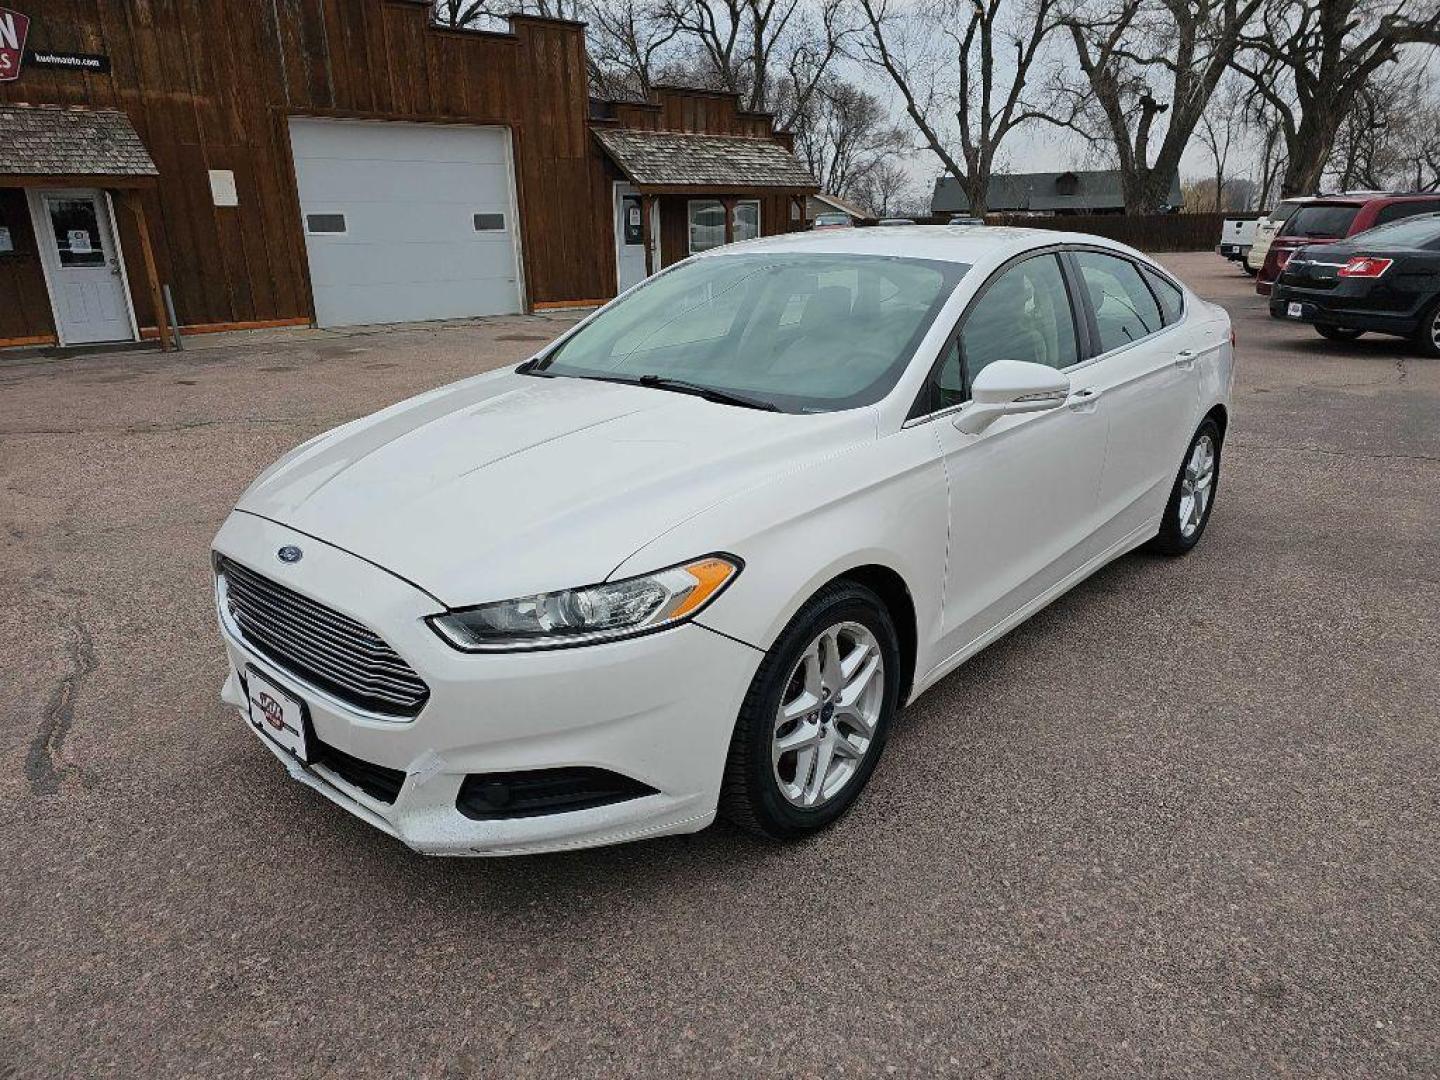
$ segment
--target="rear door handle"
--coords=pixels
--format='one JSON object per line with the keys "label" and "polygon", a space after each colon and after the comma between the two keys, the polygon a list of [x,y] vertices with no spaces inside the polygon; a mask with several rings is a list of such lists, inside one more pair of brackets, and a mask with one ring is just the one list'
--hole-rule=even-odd
{"label": "rear door handle", "polygon": [[1177,353],[1174,362],[1177,367],[1187,370],[1194,367],[1197,355],[1193,350],[1186,349]]}

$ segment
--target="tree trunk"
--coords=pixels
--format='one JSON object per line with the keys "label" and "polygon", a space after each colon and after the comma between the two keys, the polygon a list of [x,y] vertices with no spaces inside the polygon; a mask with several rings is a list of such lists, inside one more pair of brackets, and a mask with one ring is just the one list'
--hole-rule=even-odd
{"label": "tree trunk", "polygon": [[1171,177],[1154,169],[1137,170],[1122,173],[1122,191],[1126,215],[1140,215],[1158,213],[1167,205],[1171,184]]}
{"label": "tree trunk", "polygon": [[988,183],[974,176],[966,177],[961,189],[965,192],[969,209],[967,213],[971,216],[983,218],[988,210]]}

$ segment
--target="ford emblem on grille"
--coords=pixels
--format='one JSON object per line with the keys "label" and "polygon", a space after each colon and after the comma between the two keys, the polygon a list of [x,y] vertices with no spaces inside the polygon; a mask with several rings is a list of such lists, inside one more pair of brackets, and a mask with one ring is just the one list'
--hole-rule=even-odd
{"label": "ford emblem on grille", "polygon": [[292,545],[288,545],[281,547],[276,554],[280,561],[291,564],[299,562],[303,556],[303,552],[299,547]]}

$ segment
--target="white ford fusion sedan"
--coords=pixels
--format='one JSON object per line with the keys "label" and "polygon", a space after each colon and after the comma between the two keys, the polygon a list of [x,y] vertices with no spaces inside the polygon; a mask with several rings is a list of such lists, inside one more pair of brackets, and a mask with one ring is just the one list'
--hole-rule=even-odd
{"label": "white ford fusion sedan", "polygon": [[213,542],[217,608],[231,669],[222,694],[295,778],[422,853],[499,854],[564,849],[702,829],[719,814],[774,839],[807,835],[848,810],[876,767],[898,710],[972,655],[1111,560],[1143,544],[1179,556],[1199,542],[1214,504],[1232,383],[1233,341],[1228,318],[1135,250],[1085,235],[1001,228],[904,227],[813,232],[732,245],[683,261],[603,307],[529,361],[424,394],[315,438],[279,460],[249,487]]}

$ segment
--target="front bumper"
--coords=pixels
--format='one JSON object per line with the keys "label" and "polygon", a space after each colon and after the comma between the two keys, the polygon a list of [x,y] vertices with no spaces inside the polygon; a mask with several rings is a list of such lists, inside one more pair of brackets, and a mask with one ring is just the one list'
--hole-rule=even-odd
{"label": "front bumper", "polygon": [[[248,663],[305,702],[316,739],[363,762],[405,774],[393,804],[372,797],[324,764],[305,765],[258,730],[255,735],[282,761],[292,776],[421,853],[478,855],[527,853],[596,845],[705,828],[715,815],[725,757],[740,704],[762,657],[761,651],[693,624],[623,641],[571,649],[511,654],[465,654],[450,648],[422,622],[443,607],[426,593],[366,561],[263,518],[236,511],[214,541],[218,552],[346,614],[380,634],[430,686],[430,698],[413,719],[387,718],[357,710],[303,682],[250,647],[223,609],[219,620],[231,667],[221,697],[245,714],[241,677]],[[527,817],[474,820],[458,811],[456,801],[465,776],[572,767],[603,768],[654,788],[655,793],[587,809]],[[290,543],[304,548],[304,561],[287,565],[275,559],[275,551]]]}

